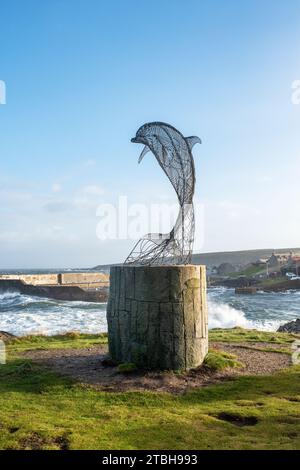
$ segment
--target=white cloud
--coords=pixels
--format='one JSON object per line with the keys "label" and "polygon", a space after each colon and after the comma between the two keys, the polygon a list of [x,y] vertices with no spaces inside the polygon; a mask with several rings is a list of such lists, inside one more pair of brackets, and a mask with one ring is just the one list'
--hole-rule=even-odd
{"label": "white cloud", "polygon": [[82,192],[85,194],[93,196],[100,196],[104,194],[104,191],[102,187],[97,185],[89,185],[82,188]]}
{"label": "white cloud", "polygon": [[0,190],[0,198],[2,203],[4,202],[13,204],[14,203],[20,203],[31,200],[33,196],[29,193],[21,191],[9,190]]}
{"label": "white cloud", "polygon": [[62,200],[56,200],[58,201],[53,201],[47,202],[44,206],[45,210],[48,212],[54,212],[52,213],[59,212],[65,212],[71,208],[72,206],[68,201]]}
{"label": "white cloud", "polygon": [[62,188],[62,186],[58,183],[54,183],[52,186],[52,191],[55,193],[60,192]]}

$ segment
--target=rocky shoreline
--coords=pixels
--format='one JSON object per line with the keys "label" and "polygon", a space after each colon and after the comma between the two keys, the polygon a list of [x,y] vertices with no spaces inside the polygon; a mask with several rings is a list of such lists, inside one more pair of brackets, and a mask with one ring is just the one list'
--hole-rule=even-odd
{"label": "rocky shoreline", "polygon": [[299,318],[294,321],[289,322],[283,325],[281,325],[277,331],[279,332],[290,333],[294,333],[299,334],[300,332],[300,320]]}

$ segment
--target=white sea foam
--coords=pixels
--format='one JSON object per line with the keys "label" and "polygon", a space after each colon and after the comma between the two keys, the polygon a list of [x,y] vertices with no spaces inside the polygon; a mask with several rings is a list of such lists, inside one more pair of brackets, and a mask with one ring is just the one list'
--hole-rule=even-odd
{"label": "white sea foam", "polygon": [[275,320],[269,320],[255,321],[247,319],[244,312],[241,310],[236,309],[225,303],[217,302],[210,300],[208,303],[208,309],[209,329],[218,328],[227,328],[240,327],[250,329],[256,329],[268,331],[276,331],[278,328],[285,321]]}
{"label": "white sea foam", "polygon": [[[52,299],[29,296],[14,292],[0,293],[0,329],[16,335],[35,334],[40,333],[50,335],[63,333],[69,331],[79,331],[85,333],[95,333],[107,331],[106,312],[106,303],[73,302],[59,301]],[[209,289],[208,300],[209,328],[230,328],[238,326],[246,328],[272,331],[276,331],[281,324],[294,319],[300,316],[299,292],[289,293],[271,293],[254,296],[236,296],[233,289],[219,288]]]}
{"label": "white sea foam", "polygon": [[245,328],[249,328],[249,321],[247,320],[243,311],[233,308],[227,304],[223,303],[219,303],[211,300],[208,303],[208,308],[209,328],[231,328],[237,326]]}
{"label": "white sea foam", "polygon": [[29,296],[11,292],[0,295],[0,330],[14,334],[18,336],[30,334],[42,334],[51,335],[64,333],[68,331],[79,331],[85,333],[95,333],[107,331],[106,314],[106,304],[102,303],[76,302],[56,301],[58,300]]}

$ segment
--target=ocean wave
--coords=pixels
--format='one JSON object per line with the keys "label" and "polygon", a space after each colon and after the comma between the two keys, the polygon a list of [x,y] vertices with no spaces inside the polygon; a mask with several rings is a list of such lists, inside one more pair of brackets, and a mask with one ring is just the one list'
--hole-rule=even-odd
{"label": "ocean wave", "polygon": [[[79,331],[83,333],[95,333],[107,331],[106,312],[106,303],[98,303],[78,301],[72,302],[25,295],[15,292],[0,293],[0,329],[16,335],[35,334],[44,334],[48,335],[59,334],[69,331]],[[299,291],[295,293],[263,293],[257,296],[238,296],[234,294],[234,290],[223,287],[208,289],[208,308],[209,328],[231,328],[239,326],[245,328],[272,331],[276,331],[281,324],[295,319],[300,316]]]}
{"label": "ocean wave", "polygon": [[258,320],[253,320],[247,319],[245,313],[241,310],[236,309],[228,304],[220,302],[216,302],[211,300],[208,303],[208,323],[209,329],[218,328],[229,328],[240,327],[248,329],[257,329],[267,331],[276,331],[279,327],[279,326],[285,322],[281,320],[270,320],[266,319]]}
{"label": "ocean wave", "polygon": [[5,291],[0,293],[0,302],[4,301],[8,299],[12,299],[17,297],[20,293],[12,291]]}
{"label": "ocean wave", "polygon": [[106,303],[95,303],[78,301],[74,302],[24,295],[17,292],[7,292],[0,295],[0,329],[19,336],[30,334],[40,334],[49,335],[62,334],[68,331],[78,331],[84,333],[97,333],[107,331],[106,314]]}
{"label": "ocean wave", "polygon": [[209,328],[231,328],[237,326],[247,328],[249,327],[249,323],[246,318],[244,312],[236,309],[227,304],[217,302],[210,300],[208,303],[208,310]]}

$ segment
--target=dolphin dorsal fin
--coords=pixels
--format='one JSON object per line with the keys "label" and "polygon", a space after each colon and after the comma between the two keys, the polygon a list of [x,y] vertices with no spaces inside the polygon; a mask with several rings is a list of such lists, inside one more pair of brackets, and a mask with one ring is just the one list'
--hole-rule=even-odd
{"label": "dolphin dorsal fin", "polygon": [[188,136],[190,137],[185,137],[185,139],[191,151],[192,151],[193,148],[195,144],[199,143],[200,144],[202,143],[201,139],[199,137],[195,136]]}

